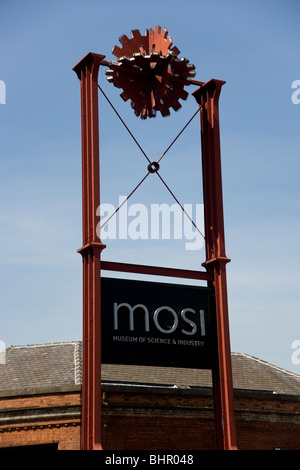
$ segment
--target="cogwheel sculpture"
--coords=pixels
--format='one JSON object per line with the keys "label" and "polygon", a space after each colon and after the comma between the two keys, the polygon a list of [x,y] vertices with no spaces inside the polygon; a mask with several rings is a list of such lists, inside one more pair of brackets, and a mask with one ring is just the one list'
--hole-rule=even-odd
{"label": "cogwheel sculpture", "polygon": [[148,29],[143,37],[138,30],[132,31],[130,40],[125,34],[119,40],[122,47],[115,46],[112,51],[118,60],[110,62],[108,71],[106,69],[107,80],[124,91],[120,95],[125,101],[129,100],[136,116],[140,116],[143,119],[155,117],[158,110],[163,117],[170,114],[170,107],[176,111],[182,107],[178,99],[187,100],[188,93],[184,90],[184,86],[189,85],[191,77],[195,76],[195,66],[189,63],[187,58],[177,58],[180,52],[177,47],[172,46],[172,40],[166,29],[156,26],[154,30]]}

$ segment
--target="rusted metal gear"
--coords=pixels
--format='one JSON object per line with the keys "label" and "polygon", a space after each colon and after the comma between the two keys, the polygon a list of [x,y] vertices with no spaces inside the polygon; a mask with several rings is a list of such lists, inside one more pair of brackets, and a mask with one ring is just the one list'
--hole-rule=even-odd
{"label": "rusted metal gear", "polygon": [[177,58],[180,52],[177,47],[172,46],[172,40],[166,29],[157,26],[153,29],[148,29],[143,37],[138,30],[132,31],[130,40],[125,34],[120,39],[121,47],[115,46],[112,52],[118,59],[109,64],[109,68],[106,72],[108,81],[113,83],[118,88],[123,89],[121,96],[125,101],[129,100],[136,115],[144,119],[155,116],[158,110],[162,116],[170,115],[170,107],[177,111],[181,106],[179,99],[187,100],[188,94],[183,87],[190,84],[190,79],[195,76],[195,66],[185,58]]}

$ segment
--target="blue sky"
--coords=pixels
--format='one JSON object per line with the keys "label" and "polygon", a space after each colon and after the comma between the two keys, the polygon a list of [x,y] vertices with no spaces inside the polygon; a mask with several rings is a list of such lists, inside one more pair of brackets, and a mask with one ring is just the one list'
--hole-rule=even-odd
{"label": "blue sky", "polygon": [[[109,60],[113,59],[111,51],[121,35],[159,25],[166,27],[183,56],[196,66],[197,80],[204,81],[214,78],[226,81],[220,99],[221,143],[227,256],[232,260],[227,269],[232,350],[252,355],[300,374],[300,365],[292,362],[292,343],[300,339],[299,208],[300,105],[292,103],[292,82],[300,79],[299,56],[299,25],[300,5],[298,0],[226,1],[144,2],[132,1],[32,1],[2,0],[0,7],[0,79],[6,83],[6,104],[0,104],[0,205],[0,289],[1,295],[0,338],[7,346],[81,339],[81,257],[75,252],[81,245],[81,158],[79,81],[71,68],[88,52],[102,53]],[[103,98],[99,96],[101,172],[101,201],[116,204],[119,196],[128,194],[146,171],[145,159]],[[199,119],[195,118],[161,163],[161,173],[182,203],[202,203]],[[190,94],[181,110],[167,118],[142,121],[134,116],[129,105],[119,98],[119,91],[107,82],[102,68],[99,74],[99,82],[151,159],[157,159],[196,110],[194,99]],[[182,241],[109,240],[102,259],[196,269],[200,268],[205,256],[203,249],[198,252],[185,250]],[[131,203],[174,202],[157,178],[148,179],[135,194]]]}

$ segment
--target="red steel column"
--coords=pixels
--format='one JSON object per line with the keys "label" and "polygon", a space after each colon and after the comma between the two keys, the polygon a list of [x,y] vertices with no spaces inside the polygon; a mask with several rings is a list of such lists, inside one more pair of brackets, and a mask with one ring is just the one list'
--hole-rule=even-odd
{"label": "red steel column", "polygon": [[225,81],[211,80],[192,93],[201,108],[201,131],[204,207],[206,247],[206,262],[202,264],[214,278],[213,285],[215,296],[215,300],[217,335],[218,363],[213,370],[213,377],[217,438],[217,445],[220,450],[231,450],[237,448],[233,398],[233,390],[229,328],[226,271],[226,265],[230,260],[226,257],[225,248],[221,163],[219,122],[219,110],[218,105],[221,89]]}
{"label": "red steel column", "polygon": [[96,232],[96,211],[100,203],[99,147],[98,106],[98,89],[97,82],[99,67],[105,56],[97,54],[89,53],[73,68],[80,80],[81,102],[81,127],[82,149],[82,227],[83,247],[77,251],[82,255],[83,269],[83,332],[82,343],[83,347],[82,368],[82,401],[81,444],[82,450],[101,450],[101,333],[101,272],[100,259],[102,251],[105,247],[98,238]]}

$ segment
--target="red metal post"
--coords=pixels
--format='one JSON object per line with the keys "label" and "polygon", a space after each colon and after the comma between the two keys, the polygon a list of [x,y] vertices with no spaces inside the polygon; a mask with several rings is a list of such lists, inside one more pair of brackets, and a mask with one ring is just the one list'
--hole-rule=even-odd
{"label": "red metal post", "polygon": [[82,370],[82,425],[81,446],[83,450],[101,450],[101,333],[101,252],[105,247],[98,238],[96,232],[96,212],[100,202],[99,148],[98,103],[98,89],[97,82],[99,67],[105,56],[97,54],[89,53],[73,68],[80,80],[81,102],[82,170],[82,228],[83,246],[77,251],[82,255],[83,269],[83,336],[82,341],[83,347]]}
{"label": "red metal post", "polygon": [[223,208],[220,141],[219,122],[219,97],[224,81],[211,80],[192,93],[201,108],[201,133],[204,207],[206,247],[206,261],[203,265],[209,273],[213,274],[213,288],[215,296],[216,321],[217,333],[218,364],[213,371],[217,441],[218,449],[223,450],[237,449],[233,397],[233,390],[228,310],[226,271],[226,264],[230,261],[225,254],[225,245]]}

